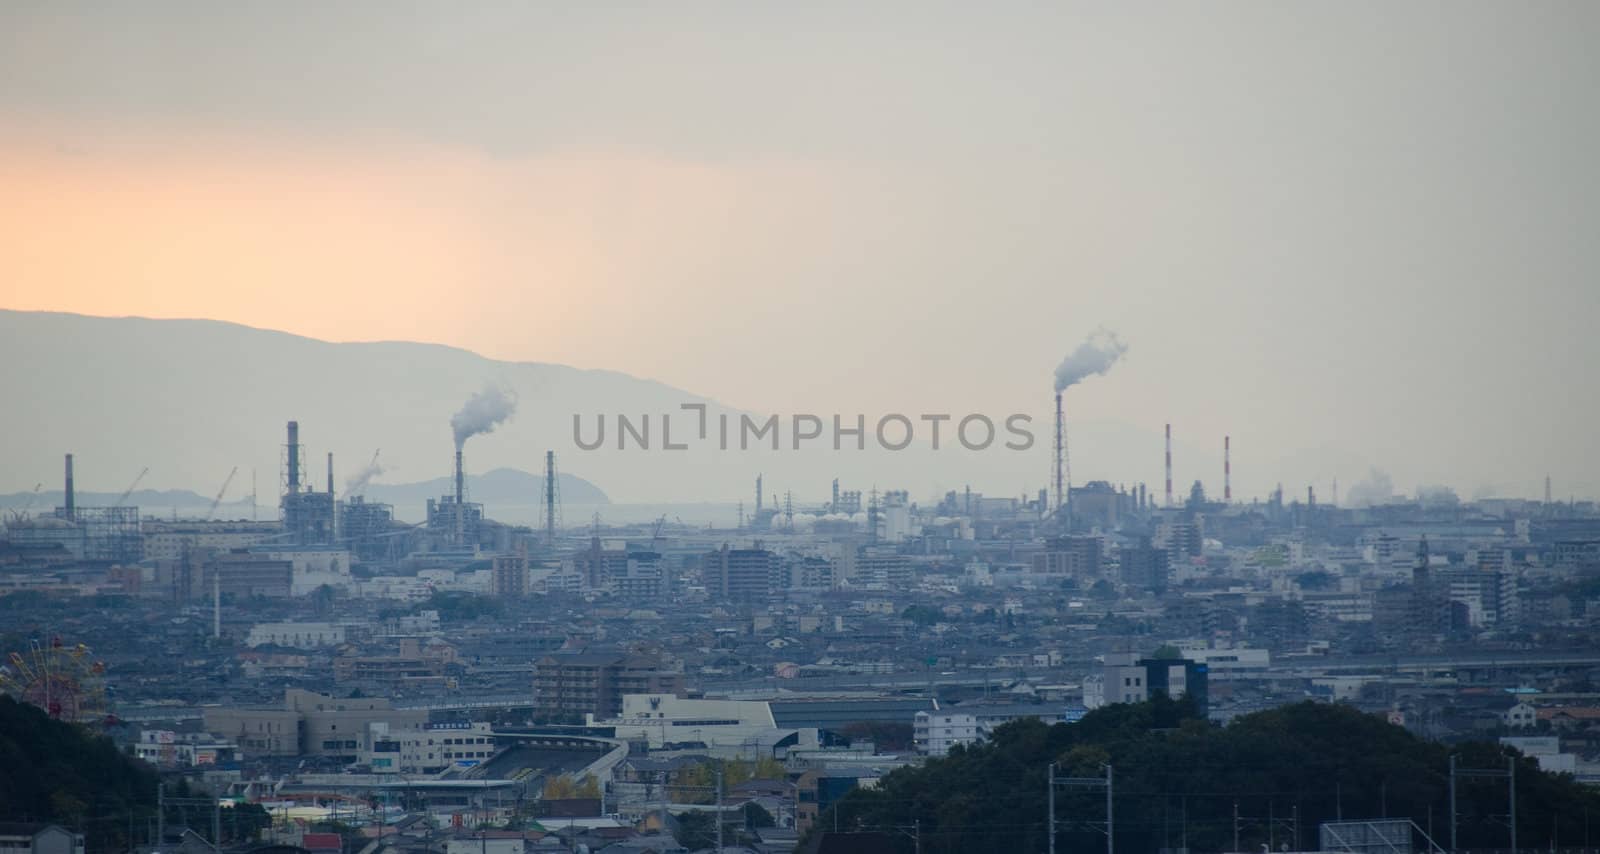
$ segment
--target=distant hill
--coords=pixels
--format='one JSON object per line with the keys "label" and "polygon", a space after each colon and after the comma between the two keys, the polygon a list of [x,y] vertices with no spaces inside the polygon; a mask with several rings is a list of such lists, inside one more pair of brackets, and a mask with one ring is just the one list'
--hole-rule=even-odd
{"label": "distant hill", "polygon": [[[1050,725],[1033,718],[1006,724],[981,743],[886,774],[873,788],[855,788],[828,809],[858,827],[905,827],[917,823],[929,853],[987,850],[1042,853],[1049,845],[1040,818],[1047,814],[1048,767],[1053,761],[1056,778],[1100,778],[1115,775],[1115,842],[1120,852],[1162,849],[1178,830],[1180,808],[1184,838],[1198,851],[1244,851],[1313,850],[1321,822],[1409,818],[1420,830],[1444,803],[1452,753],[1464,768],[1502,768],[1514,757],[1520,839],[1523,850],[1545,850],[1584,836],[1588,817],[1600,813],[1600,793],[1567,775],[1541,771],[1536,760],[1488,740],[1446,744],[1422,740],[1401,727],[1348,706],[1307,701],[1240,716],[1224,727],[1193,716],[1191,706],[1159,696],[1152,703],[1111,705],[1091,711],[1078,722]],[[1461,850],[1507,848],[1503,783],[1461,786],[1458,805]],[[1057,791],[1056,808],[1071,820],[1061,822],[1060,851],[1098,851],[1106,844],[1103,832],[1084,819],[1101,817],[1104,793],[1078,786]],[[837,816],[824,812],[797,851],[815,851]],[[1284,816],[1292,809],[1297,823],[1287,826],[1266,821],[1275,809]],[[1436,840],[1450,839],[1443,825],[1433,832]]]}
{"label": "distant hill", "polygon": [[[88,728],[51,719],[41,710],[0,694],[0,821],[51,821],[89,832],[88,850],[122,850],[131,842],[123,831],[132,812],[141,820],[155,813],[155,791],[160,778],[152,766],[121,753],[109,737],[92,734]],[[85,821],[114,816],[114,821]]]}
{"label": "distant hill", "polygon": [[[544,476],[506,467],[479,475],[469,475],[466,480],[470,500],[494,504],[537,504],[544,485]],[[421,518],[420,511],[428,498],[436,498],[453,490],[452,478],[442,477],[414,483],[371,483],[363,493],[367,500],[391,504],[402,509],[401,516]],[[139,507],[144,515],[159,515],[174,508],[184,515],[206,512],[213,498],[187,490],[139,490],[131,492],[123,504]],[[17,510],[28,508],[33,513],[47,512],[65,503],[62,489],[41,489],[37,495],[27,492],[0,494],[0,509]],[[558,472],[559,499],[564,503],[590,505],[608,504],[609,500],[605,493],[593,484],[577,476]],[[250,501],[247,482],[239,488],[237,478],[217,510],[217,518],[248,518]],[[80,492],[75,496],[78,506],[111,506],[120,499],[120,493]],[[258,494],[261,518],[272,518],[277,501],[275,493]]]}
{"label": "distant hill", "polygon": [[[75,453],[78,490],[116,497],[144,466],[151,470],[130,502],[149,508],[208,506],[232,467],[239,467],[219,514],[247,518],[252,474],[261,506],[274,507],[281,492],[286,421],[299,421],[306,479],[317,488],[327,487],[327,453],[334,452],[334,486],[339,493],[378,451],[385,482],[430,484],[450,476],[454,450],[450,418],[469,397],[491,383],[510,390],[520,403],[513,419],[466,442],[465,463],[469,477],[506,469],[541,473],[546,450],[556,451],[558,470],[595,486],[612,502],[629,505],[744,501],[753,511],[756,475],[764,475],[764,504],[775,505],[790,491],[797,509],[826,500],[836,477],[842,490],[907,489],[915,501],[966,487],[991,495],[1023,496],[1046,484],[1049,470],[1049,412],[1033,412],[1034,445],[1022,453],[997,447],[972,453],[951,442],[953,423],[945,425],[943,451],[926,448],[926,424],[919,425],[918,441],[902,452],[878,450],[872,434],[881,412],[816,413],[822,424],[864,418],[865,451],[846,437],[838,449],[825,437],[796,452],[789,444],[793,410],[785,407],[752,416],[782,418],[780,449],[758,439],[747,450],[737,447],[741,412],[703,396],[623,373],[552,364],[496,361],[459,348],[412,342],[333,343],[217,321],[94,317],[57,313],[0,310],[0,437],[0,492],[28,492],[37,483],[60,495],[62,453]],[[1072,461],[1080,482],[1097,476],[1158,482],[1161,436],[1114,422],[1072,422]],[[504,494],[488,481],[472,490],[493,518],[502,495],[525,509],[538,503],[522,484],[508,483]],[[650,420],[650,450],[617,448],[617,416]],[[574,440],[574,421],[580,418],[587,438],[603,416],[609,428],[601,447],[583,451]],[[670,413],[672,442],[691,444],[687,450],[668,450],[661,419]],[[734,434],[727,448],[719,447],[716,431],[724,415]],[[700,437],[696,416],[684,404],[707,406],[706,437]],[[584,504],[582,488],[563,483],[563,502]],[[416,518],[418,493],[404,496],[405,518]],[[958,395],[947,403],[957,420],[966,412]],[[1198,461],[1202,454],[1178,446],[1179,458]],[[1034,403],[1048,408],[1048,394]]]}
{"label": "distant hill", "polygon": [[[481,475],[466,477],[468,500],[490,504],[537,504],[544,487],[544,477],[516,469],[498,468]],[[367,500],[408,507],[424,505],[427,499],[449,494],[453,491],[453,479],[448,476],[420,482],[403,484],[371,484],[365,493]],[[560,500],[564,503],[590,505],[610,503],[606,493],[582,478],[558,472],[557,482]]]}

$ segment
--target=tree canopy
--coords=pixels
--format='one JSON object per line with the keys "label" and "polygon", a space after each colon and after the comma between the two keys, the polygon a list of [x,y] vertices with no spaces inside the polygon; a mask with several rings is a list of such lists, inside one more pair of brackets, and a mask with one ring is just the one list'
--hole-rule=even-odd
{"label": "tree canopy", "polygon": [[92,847],[125,847],[128,815],[154,815],[158,776],[154,767],[120,752],[109,738],[93,734],[85,727],[52,719],[36,707],[0,695],[0,819],[53,822],[85,833]]}
{"label": "tree canopy", "polygon": [[[1057,777],[1104,778],[1108,762],[1114,770],[1115,854],[1143,854],[1186,845],[1200,851],[1273,849],[1316,850],[1319,823],[1340,819],[1409,818],[1448,848],[1448,756],[1454,751],[1462,768],[1502,768],[1515,756],[1520,846],[1549,848],[1553,841],[1583,839],[1585,815],[1600,815],[1600,795],[1567,777],[1539,772],[1536,762],[1498,744],[1477,742],[1450,746],[1422,740],[1382,719],[1344,706],[1306,702],[1243,716],[1224,728],[1194,717],[1187,703],[1160,698],[1148,703],[1115,705],[1093,711],[1077,723],[1049,725],[1031,719],[999,727],[989,742],[886,775],[875,788],[854,790],[835,805],[841,828],[875,831],[920,823],[924,852],[951,852],[987,848],[1023,852],[1047,851],[1047,766],[1055,761]],[[1508,847],[1506,781],[1502,778],[1458,783],[1459,841],[1462,848]],[[1104,850],[1105,790],[1061,787],[1056,796],[1059,850]],[[834,817],[825,813],[815,826],[833,828]]]}

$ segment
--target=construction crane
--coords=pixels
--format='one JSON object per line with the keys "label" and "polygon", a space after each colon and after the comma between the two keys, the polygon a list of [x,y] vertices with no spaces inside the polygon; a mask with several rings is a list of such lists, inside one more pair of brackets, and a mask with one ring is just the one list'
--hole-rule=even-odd
{"label": "construction crane", "polygon": [[239,469],[235,465],[230,471],[216,496],[211,504],[209,509],[205,517],[205,521],[210,521],[214,515],[219,505],[225,494],[227,489]]}
{"label": "construction crane", "polygon": [[667,518],[664,514],[656,520],[653,527],[651,543],[651,547],[652,551],[657,551],[657,545],[662,539],[662,531]]}
{"label": "construction crane", "polygon": [[149,471],[148,467],[144,467],[134,480],[122,494],[113,506],[117,507],[121,507]]}
{"label": "construction crane", "polygon": [[31,509],[38,497],[42,488],[42,482],[36,485],[29,495],[27,500],[23,507],[19,513],[19,518],[26,515]]}

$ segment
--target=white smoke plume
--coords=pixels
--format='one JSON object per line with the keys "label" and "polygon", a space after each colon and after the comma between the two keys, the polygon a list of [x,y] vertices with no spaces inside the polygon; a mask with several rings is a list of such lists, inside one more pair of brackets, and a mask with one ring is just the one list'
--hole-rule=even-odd
{"label": "white smoke plume", "polygon": [[484,389],[469,399],[451,419],[456,450],[461,450],[466,440],[472,436],[493,431],[496,426],[510,418],[515,412],[517,401],[513,393],[496,385],[486,385]]}
{"label": "white smoke plume", "polygon": [[1106,373],[1127,350],[1127,346],[1112,332],[1100,327],[1088,336],[1082,344],[1062,361],[1055,371],[1054,391],[1059,393],[1089,377]]}
{"label": "white smoke plume", "polygon": [[373,479],[383,474],[385,470],[375,455],[373,460],[358,472],[347,478],[346,495],[352,496],[361,494]]}
{"label": "white smoke plume", "polygon": [[1392,503],[1396,498],[1392,478],[1385,472],[1376,468],[1371,468],[1366,478],[1356,484],[1347,491],[1345,498],[1346,506],[1355,508],[1383,506]]}

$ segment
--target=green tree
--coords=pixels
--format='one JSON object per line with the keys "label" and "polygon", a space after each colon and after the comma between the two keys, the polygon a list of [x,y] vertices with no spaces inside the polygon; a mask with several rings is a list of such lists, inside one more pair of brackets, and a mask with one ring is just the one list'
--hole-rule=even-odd
{"label": "green tree", "polygon": [[[1440,816],[1446,800],[1448,755],[1455,751],[1463,767],[1503,768],[1509,755],[1517,764],[1519,843],[1541,849],[1583,836],[1583,815],[1600,815],[1600,794],[1566,777],[1539,772],[1536,763],[1492,742],[1470,742],[1451,747],[1421,740],[1380,718],[1344,706],[1306,702],[1241,717],[1225,728],[1197,718],[1191,704],[1159,697],[1149,703],[1112,705],[1092,712],[1076,723],[1051,725],[1028,719],[998,728],[988,742],[888,774],[874,788],[854,790],[829,809],[817,827],[900,827],[921,819],[925,853],[993,849],[1023,852],[1043,852],[1048,844],[1043,829],[1047,765],[1054,760],[1063,776],[1098,777],[1110,763],[1116,777],[1116,847],[1124,854],[1167,847],[1174,793],[1205,793],[1185,799],[1188,845],[1201,851],[1233,848],[1233,806],[1245,817],[1298,814],[1301,837],[1285,839],[1265,821],[1250,819],[1240,825],[1241,850],[1284,844],[1303,850],[1316,843],[1313,827],[1336,817]],[[1504,780],[1488,785],[1465,785],[1458,789],[1461,847],[1505,848],[1509,840],[1504,821]],[[1057,815],[1098,818],[1104,811],[1103,792],[1061,790],[1056,801]],[[1105,841],[1098,831],[1073,821],[1058,838],[1058,850],[1099,850]]]}
{"label": "green tree", "polygon": [[673,837],[681,847],[694,851],[714,847],[716,840],[716,818],[712,813],[701,811],[684,812],[677,817],[678,825]]}
{"label": "green tree", "polygon": [[27,820],[56,822],[83,832],[90,850],[123,850],[129,847],[128,825],[142,830],[146,819],[154,815],[158,775],[153,767],[120,751],[110,739],[80,725],[54,720],[37,708],[0,695],[0,820]]}
{"label": "green tree", "polygon": [[747,803],[741,808],[745,829],[756,829],[776,826],[776,821],[770,812],[758,803],[752,801]]}

